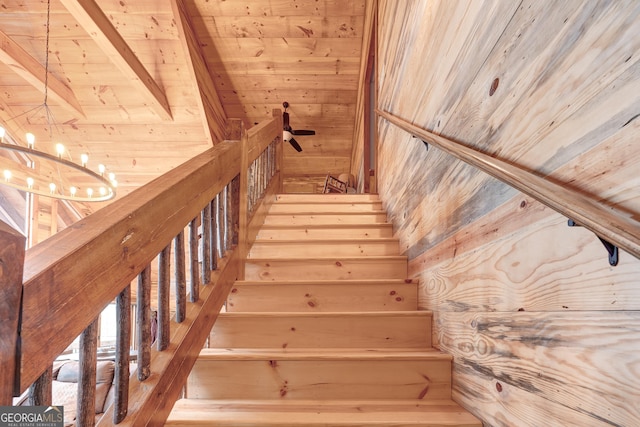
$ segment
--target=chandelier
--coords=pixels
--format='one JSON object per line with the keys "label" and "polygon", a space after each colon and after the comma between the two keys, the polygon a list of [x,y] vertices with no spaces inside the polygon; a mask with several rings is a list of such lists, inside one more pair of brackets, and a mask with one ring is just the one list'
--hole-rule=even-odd
{"label": "chandelier", "polygon": [[[94,202],[110,200],[115,196],[117,182],[114,173],[107,173],[105,165],[98,165],[98,173],[88,168],[88,154],[80,154],[80,163],[75,163],[65,146],[60,143],[55,144],[56,153],[52,154],[35,149],[35,134],[28,132],[25,136],[26,144],[21,144],[0,125],[0,183],[30,193],[60,199],[82,202]],[[49,136],[53,140],[53,130],[57,128],[51,111],[47,103],[49,62],[50,0],[47,1],[47,7],[44,95],[43,104],[8,120],[7,123],[28,113],[44,110]]]}

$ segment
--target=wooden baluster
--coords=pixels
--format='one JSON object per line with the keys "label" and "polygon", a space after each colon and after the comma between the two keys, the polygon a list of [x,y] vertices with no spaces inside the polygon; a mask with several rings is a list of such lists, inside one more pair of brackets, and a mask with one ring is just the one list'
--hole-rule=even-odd
{"label": "wooden baluster", "polygon": [[[147,265],[145,269],[138,275],[137,306],[137,345],[138,349],[137,360],[138,369],[137,370],[137,377],[139,381],[145,381],[150,375],[150,348],[152,344],[150,299],[151,283],[151,266]],[[157,317],[155,327],[157,334]]]}
{"label": "wooden baluster", "polygon": [[267,151],[268,145],[267,147],[263,153],[262,159],[263,169],[262,177],[263,181],[263,189],[262,194],[264,195],[265,194],[269,179],[268,174],[268,149]]}
{"label": "wooden baluster", "polygon": [[223,243],[223,251],[225,252],[229,250],[231,246],[231,238],[230,225],[232,224],[232,220],[230,216],[232,212],[231,207],[231,182],[225,186],[223,199],[224,201],[222,208],[222,222],[221,226],[223,237],[222,241]]}
{"label": "wooden baluster", "polygon": [[201,282],[204,286],[210,283],[211,273],[211,219],[212,215],[211,208],[211,203],[207,203],[202,212],[202,236],[203,256],[201,272]]}
{"label": "wooden baluster", "polygon": [[163,351],[169,346],[170,338],[170,265],[171,245],[169,244],[159,253],[158,270],[158,331],[156,340],[157,344],[157,351]]}
{"label": "wooden baluster", "polygon": [[130,356],[131,328],[131,289],[128,285],[116,298],[117,331],[116,340],[115,371],[115,394],[113,420],[115,424],[122,422],[126,416],[128,411],[129,371]]}
{"label": "wooden baluster", "polygon": [[29,388],[27,403],[28,406],[50,406],[52,403],[52,391],[53,369],[51,365]]}
{"label": "wooden baluster", "polygon": [[240,177],[238,174],[232,181],[232,186],[231,215],[231,224],[232,236],[231,243],[237,245],[238,243],[239,224],[240,204]]}
{"label": "wooden baluster", "polygon": [[199,298],[199,268],[198,245],[198,216],[189,223],[189,245],[190,267],[190,281],[189,286],[190,302],[196,302]]}
{"label": "wooden baluster", "polygon": [[217,262],[218,254],[220,249],[219,240],[218,214],[219,194],[211,201],[212,220],[211,218],[211,270],[217,270]]}
{"label": "wooden baluster", "polygon": [[271,153],[273,141],[267,147],[266,151],[267,151],[266,161],[267,167],[267,175],[266,173],[267,179],[267,183],[269,183],[271,179],[272,175],[272,166],[271,162],[272,158]]}
{"label": "wooden baluster", "polygon": [[275,176],[276,171],[275,162],[276,144],[276,140],[274,140],[270,145],[270,162],[271,168],[270,175],[272,179],[274,175]]}
{"label": "wooden baluster", "polygon": [[95,425],[95,399],[97,359],[97,345],[99,322],[99,315],[81,334],[80,339],[79,372],[76,417],[76,425],[84,427]]}
{"label": "wooden baluster", "polygon": [[254,163],[252,162],[249,167],[248,169],[247,190],[247,213],[249,214],[252,212],[253,208],[253,188],[254,178],[253,169]]}
{"label": "wooden baluster", "polygon": [[257,177],[258,181],[258,185],[257,200],[259,200],[262,194],[263,184],[262,180],[263,182],[262,159],[262,154],[264,153],[260,153],[259,157],[257,159],[258,175]]}
{"label": "wooden baluster", "polygon": [[178,324],[184,321],[186,314],[186,287],[185,256],[184,229],[174,238],[174,269],[176,288],[175,296],[176,300],[176,310],[175,319]]}
{"label": "wooden baluster", "polygon": [[260,181],[260,197],[264,196],[264,191],[266,186],[265,183],[266,183],[265,176],[266,178],[265,169],[265,164],[264,160],[265,160],[266,153],[267,152],[263,151],[260,156],[260,173],[259,177]]}
{"label": "wooden baluster", "polygon": [[0,221],[0,385],[0,406],[8,406],[12,405],[13,392],[19,393],[19,367],[20,359],[18,343],[18,331],[21,306],[23,269],[25,250],[25,237],[8,225]]}

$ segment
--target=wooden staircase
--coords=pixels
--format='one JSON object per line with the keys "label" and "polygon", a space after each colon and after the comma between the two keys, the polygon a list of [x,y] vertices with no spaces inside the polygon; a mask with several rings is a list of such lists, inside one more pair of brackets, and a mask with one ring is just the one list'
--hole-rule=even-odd
{"label": "wooden staircase", "polygon": [[431,348],[431,312],[417,311],[417,284],[407,279],[407,259],[401,255],[377,195],[335,195],[280,195],[272,206],[247,260],[245,280],[235,284],[227,301],[226,311],[220,315],[211,333],[210,346],[202,351],[189,377],[185,398],[177,401],[165,426],[278,426],[482,426],[478,420],[451,400],[451,357]]}

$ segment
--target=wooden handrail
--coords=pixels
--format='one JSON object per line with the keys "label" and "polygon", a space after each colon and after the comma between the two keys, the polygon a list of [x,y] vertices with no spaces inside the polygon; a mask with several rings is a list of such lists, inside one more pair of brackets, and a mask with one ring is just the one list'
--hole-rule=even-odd
{"label": "wooden handrail", "polygon": [[446,152],[504,182],[532,197],[579,224],[594,232],[598,236],[625,250],[640,259],[640,223],[601,203],[525,170],[515,165],[483,153],[441,136],[428,131],[385,111],[376,109],[376,113],[381,117],[416,137],[437,147]]}
{"label": "wooden handrail", "polygon": [[[233,215],[238,213],[238,207],[226,196],[229,189],[247,200],[247,189],[237,188],[237,175],[247,175],[247,171],[240,168],[243,148],[238,141],[224,141],[127,196],[111,204],[28,250],[25,257],[23,281],[23,296],[19,369],[19,390],[23,391],[48,370],[55,359],[75,338],[97,319],[103,308],[123,292],[140,273],[149,282],[148,266],[156,256],[164,250],[166,260],[169,246],[189,226],[192,235],[200,219],[206,219],[203,213],[206,209],[217,206],[215,216],[226,220],[227,227],[233,227]],[[202,346],[233,283],[240,274],[241,261],[236,250],[231,250],[211,275],[211,283],[196,291],[186,309],[180,307],[183,323],[171,322],[170,339],[165,336],[160,340],[168,349],[151,354],[151,376],[147,371],[137,378],[131,376],[129,413],[119,425],[145,425],[149,422],[163,422],[179,392],[199,350]],[[249,143],[244,149],[245,155],[261,165],[254,179],[258,181],[254,213],[247,215],[246,227],[255,227],[276,192],[281,190],[279,164],[268,165],[268,156],[275,152],[281,153],[281,120],[275,112],[273,117],[245,134]],[[236,236],[227,228],[223,250],[227,249]],[[113,406],[109,414],[100,421],[100,425],[112,425]],[[116,419],[121,420],[127,413],[126,407],[119,407]],[[190,244],[190,253],[197,253],[192,237]],[[214,236],[202,236],[210,242]],[[94,343],[94,338],[88,338],[86,343]],[[224,202],[219,196],[224,191]]]}

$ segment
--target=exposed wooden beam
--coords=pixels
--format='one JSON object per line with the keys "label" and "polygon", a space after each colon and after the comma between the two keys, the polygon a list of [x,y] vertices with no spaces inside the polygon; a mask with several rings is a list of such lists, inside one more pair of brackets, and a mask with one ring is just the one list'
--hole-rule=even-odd
{"label": "exposed wooden beam", "polygon": [[203,54],[196,37],[193,25],[190,19],[185,5],[183,0],[172,0],[171,3],[176,23],[184,51],[185,51],[190,72],[199,94],[198,101],[205,127],[209,129],[208,136],[211,140],[212,145],[224,140],[226,116],[220,100],[217,93]]}
{"label": "exposed wooden beam", "polygon": [[140,92],[152,110],[165,120],[172,120],[170,108],[164,92],[158,85],[107,17],[94,0],[62,0],[61,2],[93,39],[108,57],[133,84]]}
{"label": "exposed wooden beam", "polygon": [[[9,66],[13,71],[24,79],[35,88],[43,93],[45,90],[45,83],[46,69],[39,61],[34,58],[4,32],[0,31],[0,61]],[[84,114],[79,103],[71,89],[59,80],[50,73],[47,80],[48,95],[55,103],[76,114],[84,118]]]}

